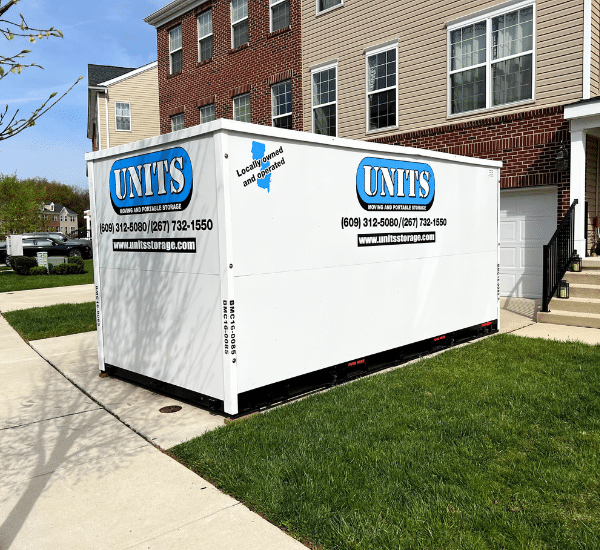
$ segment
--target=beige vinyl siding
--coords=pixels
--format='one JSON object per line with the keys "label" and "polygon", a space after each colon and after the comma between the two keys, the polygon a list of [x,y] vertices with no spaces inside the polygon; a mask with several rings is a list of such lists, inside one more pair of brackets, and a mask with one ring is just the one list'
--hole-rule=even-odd
{"label": "beige vinyl siding", "polygon": [[[344,0],[343,6],[321,15],[315,16],[315,0],[306,0],[302,2],[303,32],[303,67],[304,129],[310,131],[312,126],[311,89],[311,66],[338,58],[338,136],[358,139],[373,138],[401,132],[421,129],[576,101],[582,98],[583,16],[583,0],[541,0],[536,3],[535,99],[518,105],[490,109],[469,115],[447,116],[447,63],[448,51],[446,22],[496,6],[501,2],[460,1],[438,2],[412,1],[401,3],[390,0]],[[363,50],[398,38],[398,98],[399,128],[366,133],[366,58]]]}
{"label": "beige vinyl siding", "polygon": [[590,92],[592,97],[600,95],[600,5],[598,0],[592,0],[592,32],[591,55],[591,88]]}
{"label": "beige vinyl siding", "polygon": [[[148,70],[121,81],[109,87],[109,114],[108,118],[110,135],[110,146],[112,147],[155,136],[160,134],[158,98],[158,72],[156,67]],[[131,125],[131,131],[116,131],[115,105],[118,102],[130,103]]]}

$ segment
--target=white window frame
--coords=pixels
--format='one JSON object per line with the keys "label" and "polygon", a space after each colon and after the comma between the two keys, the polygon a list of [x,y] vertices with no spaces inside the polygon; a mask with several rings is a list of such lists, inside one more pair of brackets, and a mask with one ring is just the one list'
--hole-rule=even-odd
{"label": "white window frame", "polygon": [[238,101],[243,97],[247,97],[248,99],[249,108],[250,120],[249,122],[251,122],[251,98],[250,91],[246,93],[237,95],[232,98],[233,110],[233,119],[236,120],[240,120],[236,118],[236,100],[239,100]]}
{"label": "white window frame", "polygon": [[[291,78],[274,84],[271,87],[271,104],[272,122],[272,126],[275,127],[275,120],[291,116],[292,118],[292,127],[293,125],[293,84]],[[291,111],[281,115],[275,115],[274,113],[276,104],[275,100],[274,87],[289,84],[291,88],[292,98],[292,109]]]}
{"label": "white window frame", "polygon": [[[526,0],[511,0],[502,3],[500,7],[489,8],[468,16],[459,18],[446,23],[447,33],[447,118],[454,118],[527,104],[534,103],[536,95],[536,82],[537,18],[536,1]],[[486,66],[486,107],[452,114],[452,101],[451,74],[466,70],[462,69],[451,71],[451,32],[483,21],[486,21],[486,62],[468,67],[470,69]],[[491,58],[492,46],[492,18],[522,9],[527,7],[532,7],[532,23],[533,29],[532,50],[493,60]],[[531,54],[532,58],[532,98],[493,106],[492,65],[500,61]]]}
{"label": "white window frame", "polygon": [[321,10],[319,10],[319,5],[321,0],[316,0],[316,14],[318,15],[330,12],[331,11],[339,8],[344,5],[343,4],[343,0],[339,0],[339,2],[335,5],[331,7]]}
{"label": "white window frame", "polygon": [[[131,106],[130,102],[119,101],[115,101],[115,130],[121,132],[131,132],[132,130],[131,110]],[[128,118],[129,120],[129,129],[120,129],[118,128],[118,124],[117,117],[118,119],[117,109],[117,105],[120,105],[119,104],[128,106],[129,114],[130,115],[126,117],[122,115],[119,117],[124,118]]]}
{"label": "white window frame", "polygon": [[274,32],[273,29],[273,8],[278,5],[286,3],[288,4],[289,20],[288,25],[283,27],[279,30],[285,29],[291,25],[291,0],[269,0],[270,4],[270,32]]}
{"label": "white window frame", "polygon": [[245,20],[247,22],[248,36],[248,42],[249,40],[249,27],[248,8],[249,8],[248,4],[248,0],[244,0],[246,1],[246,16],[241,18],[238,20],[234,21],[233,17],[234,17],[232,1],[230,1],[230,7],[231,29],[231,46],[233,49],[241,46],[244,44],[240,44],[237,46],[234,45],[234,26],[238,25]]}
{"label": "white window frame", "polygon": [[[310,83],[311,89],[311,108],[312,128],[312,132],[315,133],[315,120],[314,111],[316,107],[323,107],[335,104],[335,137],[338,137],[338,123],[339,119],[338,114],[339,80],[338,65],[338,59],[327,62],[311,67],[311,79]],[[336,87],[336,97],[335,101],[317,105],[314,104],[314,84],[313,79],[315,74],[326,71],[326,70],[335,69]]]}
{"label": "white window frame", "polygon": [[215,114],[216,116],[215,109],[215,104],[213,103],[208,103],[210,104],[203,105],[200,107],[199,108],[199,113],[201,121],[201,124],[205,122],[202,121],[202,110],[208,107],[212,106],[213,108],[213,119],[211,120],[215,120]]}
{"label": "white window frame", "polygon": [[[213,51],[210,57],[204,60],[201,59],[201,42],[206,39],[213,36],[213,25],[212,8],[211,8],[198,14],[197,19],[198,48],[198,62],[206,61],[213,58],[214,52],[214,37],[213,40],[212,47]],[[200,18],[208,13],[210,13],[210,19],[211,23],[210,25],[211,29],[210,33],[204,35],[200,35]]]}
{"label": "white window frame", "polygon": [[[173,54],[177,52],[182,51],[183,38],[182,33],[182,25],[180,24],[168,30],[169,36],[169,54],[170,70],[170,74],[178,74],[173,72]],[[172,49],[171,38],[171,33],[179,27],[181,38],[181,44],[178,48]],[[182,58],[182,68],[176,72],[181,72],[183,68],[183,56]]]}
{"label": "white window frame", "polygon": [[[399,106],[398,89],[399,71],[398,40],[396,39],[391,41],[368,48],[364,49],[365,57],[365,86],[366,94],[365,98],[366,120],[366,133],[369,134],[384,131],[398,127],[399,122]],[[368,64],[369,58],[383,52],[394,50],[396,59],[396,73],[395,86],[388,87],[369,92],[369,68]],[[369,95],[387,91],[395,89],[396,94],[396,109],[395,124],[382,128],[369,129]]]}
{"label": "white window frame", "polygon": [[[185,128],[185,119],[184,112],[183,112],[170,116],[171,122],[171,131],[177,131],[181,129]],[[177,130],[174,128],[175,124],[175,119],[181,117],[183,121],[183,126]]]}

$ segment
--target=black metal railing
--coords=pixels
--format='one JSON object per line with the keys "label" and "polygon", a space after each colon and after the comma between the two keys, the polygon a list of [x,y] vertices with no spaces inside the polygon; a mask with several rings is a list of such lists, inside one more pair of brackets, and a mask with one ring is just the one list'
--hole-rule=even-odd
{"label": "black metal railing", "polygon": [[549,312],[548,306],[551,299],[558,287],[560,281],[568,269],[577,252],[574,248],[575,208],[579,201],[575,199],[548,244],[543,246],[543,283],[542,312]]}

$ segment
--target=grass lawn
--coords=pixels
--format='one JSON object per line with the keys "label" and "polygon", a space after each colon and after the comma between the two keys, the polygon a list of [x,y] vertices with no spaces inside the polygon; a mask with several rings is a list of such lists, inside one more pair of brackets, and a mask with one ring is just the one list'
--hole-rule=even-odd
{"label": "grass lawn", "polygon": [[222,428],[171,449],[172,455],[260,514],[316,549],[423,549],[600,549],[600,347],[499,335],[463,348],[452,350],[401,369],[357,381]]}
{"label": "grass lawn", "polygon": [[91,331],[96,330],[95,302],[76,304],[61,304],[45,307],[40,307],[4,313],[3,315],[7,321],[24,339],[29,341],[39,339]]}
{"label": "grass lawn", "polygon": [[90,284],[94,282],[93,273],[93,259],[84,260],[84,265],[85,273],[81,274],[57,275],[49,275],[21,276],[12,271],[6,272],[0,272],[0,292],[6,292],[35,289],[86,284]]}

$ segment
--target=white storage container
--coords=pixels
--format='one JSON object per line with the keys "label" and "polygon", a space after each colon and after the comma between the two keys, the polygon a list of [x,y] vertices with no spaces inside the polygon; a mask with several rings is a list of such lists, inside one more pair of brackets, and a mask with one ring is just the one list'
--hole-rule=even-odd
{"label": "white storage container", "polygon": [[388,364],[499,327],[498,246],[499,162],[289,131],[221,119],[201,126],[86,155],[90,184],[100,369],[151,384],[235,414],[302,388],[325,384]]}

